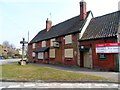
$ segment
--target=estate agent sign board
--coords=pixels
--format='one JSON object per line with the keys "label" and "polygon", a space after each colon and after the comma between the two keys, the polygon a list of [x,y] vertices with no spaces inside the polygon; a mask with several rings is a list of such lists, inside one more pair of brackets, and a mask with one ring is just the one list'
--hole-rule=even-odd
{"label": "estate agent sign board", "polygon": [[105,43],[103,44],[96,44],[96,53],[120,53],[120,43]]}

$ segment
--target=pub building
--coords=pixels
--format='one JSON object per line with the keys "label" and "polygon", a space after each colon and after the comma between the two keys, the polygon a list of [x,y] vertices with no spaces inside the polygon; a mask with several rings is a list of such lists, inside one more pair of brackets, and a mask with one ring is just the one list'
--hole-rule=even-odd
{"label": "pub building", "polygon": [[59,64],[70,65],[74,65],[86,68],[96,69],[114,71],[119,71],[120,51],[120,38],[120,30],[119,26],[120,16],[120,11],[113,12],[108,14],[96,17],[93,17],[93,15],[92,11],[86,11],[86,2],[83,0],[81,1],[80,2],[80,15],[71,18],[65,21],[59,23],[53,26],[52,25],[52,21],[47,18],[46,23],[46,27],[44,30],[40,30],[40,32],[30,41],[28,45],[29,49],[29,61],[33,63]]}

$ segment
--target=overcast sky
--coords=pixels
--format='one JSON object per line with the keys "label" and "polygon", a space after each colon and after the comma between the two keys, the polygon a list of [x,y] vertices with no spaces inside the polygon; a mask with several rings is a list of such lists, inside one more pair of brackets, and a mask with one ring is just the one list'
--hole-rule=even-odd
{"label": "overcast sky", "polygon": [[[2,42],[7,40],[8,41],[13,44],[17,47],[21,46],[20,43],[20,39],[21,41],[24,36],[27,41],[28,34],[28,30],[30,34],[30,41],[41,29],[42,31],[45,27],[45,22],[47,18],[50,18],[52,21],[53,25],[57,24],[61,22],[71,18],[80,14],[80,8],[79,4],[80,0],[0,0],[0,44],[2,44]],[[91,10],[93,13],[94,17],[100,16],[106,14],[114,12],[118,10],[118,3],[120,0],[85,0],[87,4],[87,11]],[[50,14],[51,12],[51,16]]]}

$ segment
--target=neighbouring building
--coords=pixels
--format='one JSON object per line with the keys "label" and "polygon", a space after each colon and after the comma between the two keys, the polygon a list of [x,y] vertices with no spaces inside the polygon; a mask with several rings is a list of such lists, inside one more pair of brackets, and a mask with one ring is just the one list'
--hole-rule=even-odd
{"label": "neighbouring building", "polygon": [[119,26],[120,15],[120,11],[116,11],[118,12],[115,12],[98,17],[94,18],[92,18],[82,37],[80,38],[79,43],[81,48],[80,49],[80,63],[81,67],[96,68],[107,70],[118,71],[119,69],[119,64],[120,56],[119,58],[120,47],[120,43],[118,43],[119,41],[120,34],[118,30]]}
{"label": "neighbouring building", "polygon": [[8,48],[4,47],[6,46],[0,45],[0,57],[7,56],[8,50]]}
{"label": "neighbouring building", "polygon": [[40,31],[30,42],[28,45],[29,51],[29,60],[30,62],[43,63],[62,64],[67,65],[76,65],[81,67],[94,68],[106,70],[118,71],[119,69],[119,51],[116,53],[99,53],[95,50],[98,50],[97,45],[100,44],[104,44],[111,43],[111,44],[115,43],[119,44],[120,40],[119,41],[120,36],[118,31],[120,16],[120,11],[115,12],[94,18],[92,12],[90,11],[86,12],[86,2],[82,0],[80,3],[80,15],[77,16],[60,23],[56,25],[52,26],[52,21],[48,19],[46,21],[46,27],[45,29]]}
{"label": "neighbouring building", "polygon": [[5,58],[5,59],[14,57],[19,54],[18,50],[14,48],[15,49],[7,47],[3,45],[0,45],[0,58]]}

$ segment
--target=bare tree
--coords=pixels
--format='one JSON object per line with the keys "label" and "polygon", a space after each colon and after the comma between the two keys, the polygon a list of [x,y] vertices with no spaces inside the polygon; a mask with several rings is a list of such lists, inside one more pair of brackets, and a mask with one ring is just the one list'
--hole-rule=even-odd
{"label": "bare tree", "polygon": [[18,50],[16,50],[16,48],[14,44],[9,43],[9,41],[5,41],[1,44],[6,48],[7,52],[7,56],[6,54],[5,58],[11,57],[14,58],[18,56],[19,54]]}
{"label": "bare tree", "polygon": [[9,41],[4,41],[2,45],[6,47],[11,49],[15,49],[16,48],[14,44],[10,44]]}
{"label": "bare tree", "polygon": [[10,45],[8,41],[4,41],[2,45],[9,48],[10,46]]}
{"label": "bare tree", "polygon": [[10,49],[15,49],[15,45],[14,44],[10,44]]}

